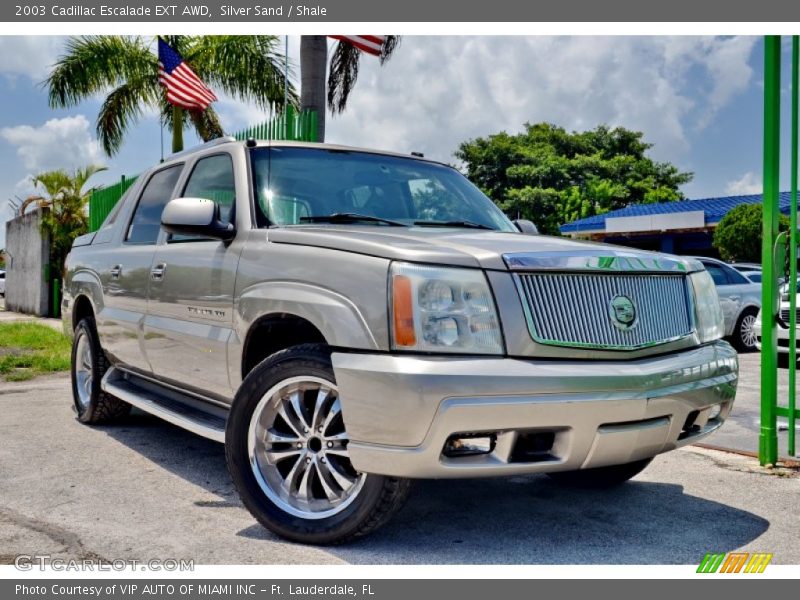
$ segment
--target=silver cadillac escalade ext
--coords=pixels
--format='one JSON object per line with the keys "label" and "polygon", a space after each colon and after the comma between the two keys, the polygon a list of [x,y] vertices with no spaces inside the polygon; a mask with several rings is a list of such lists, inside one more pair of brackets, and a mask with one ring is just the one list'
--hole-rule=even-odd
{"label": "silver cadillac escalade ext", "polygon": [[63,303],[64,327],[73,335],[72,386],[78,420],[92,425],[122,416],[133,406],[225,445],[228,469],[245,505],[264,526],[285,538],[310,543],[336,543],[366,534],[386,522],[401,505],[414,478],[458,478],[544,473],[573,486],[611,486],[635,476],[658,454],[694,442],[720,427],[732,407],[737,381],[737,354],[722,338],[723,318],[713,281],[695,260],[536,235],[530,223],[513,222],[454,168],[418,157],[328,145],[222,139],[174,156],[141,175],[97,232],[78,238],[67,261]]}

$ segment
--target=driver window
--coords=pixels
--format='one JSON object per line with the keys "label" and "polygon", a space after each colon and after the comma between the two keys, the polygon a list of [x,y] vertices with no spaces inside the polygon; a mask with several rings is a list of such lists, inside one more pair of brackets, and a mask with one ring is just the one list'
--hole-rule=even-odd
{"label": "driver window", "polygon": [[231,157],[227,153],[203,158],[197,162],[184,189],[183,197],[192,198],[201,198],[214,201],[220,208],[220,220],[224,222],[232,222],[234,217],[235,201],[235,184],[234,171]]}

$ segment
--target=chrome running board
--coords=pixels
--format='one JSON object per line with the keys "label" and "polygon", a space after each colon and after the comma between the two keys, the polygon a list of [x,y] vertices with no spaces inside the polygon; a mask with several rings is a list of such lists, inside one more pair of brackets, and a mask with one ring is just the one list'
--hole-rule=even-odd
{"label": "chrome running board", "polygon": [[227,411],[213,405],[201,406],[205,403],[171,388],[167,388],[131,373],[112,366],[106,373],[101,383],[103,391],[141,410],[198,435],[224,444]]}

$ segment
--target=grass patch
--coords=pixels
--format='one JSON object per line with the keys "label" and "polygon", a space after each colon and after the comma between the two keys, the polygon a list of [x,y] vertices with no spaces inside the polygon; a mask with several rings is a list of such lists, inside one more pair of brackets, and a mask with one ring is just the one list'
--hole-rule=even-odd
{"label": "grass patch", "polygon": [[62,333],[42,324],[33,322],[0,324],[0,375],[7,381],[20,381],[27,380],[42,374],[69,370],[71,358],[71,340]]}

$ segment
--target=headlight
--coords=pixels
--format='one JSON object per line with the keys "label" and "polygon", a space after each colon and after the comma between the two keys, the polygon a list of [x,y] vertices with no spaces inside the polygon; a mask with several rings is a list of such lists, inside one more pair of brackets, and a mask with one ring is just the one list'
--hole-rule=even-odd
{"label": "headlight", "polygon": [[724,318],[715,285],[709,273],[705,270],[693,273],[689,277],[694,292],[695,318],[697,329],[701,342],[708,342],[724,337]]}
{"label": "headlight", "polygon": [[503,345],[499,322],[494,301],[484,273],[475,269],[435,267],[396,262],[391,265],[389,300],[392,316],[392,348],[399,349],[438,352],[485,354],[503,354]]}

